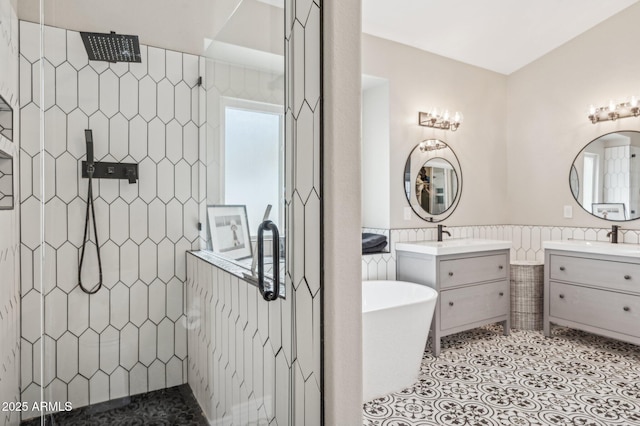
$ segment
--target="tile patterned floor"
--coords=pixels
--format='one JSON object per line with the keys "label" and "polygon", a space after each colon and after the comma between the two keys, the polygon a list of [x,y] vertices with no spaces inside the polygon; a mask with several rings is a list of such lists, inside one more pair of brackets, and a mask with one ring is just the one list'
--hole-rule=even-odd
{"label": "tile patterned floor", "polygon": [[518,426],[541,425],[582,425],[587,426],[640,425],[640,347],[561,327],[554,328],[552,337],[547,339],[538,331],[513,331],[509,337],[502,336],[500,326],[489,326],[443,338],[443,349],[438,359],[425,352],[418,382],[410,388],[364,404],[364,426],[470,425],[513,425]]}
{"label": "tile patterned floor", "polygon": [[[67,412],[62,412],[45,418],[45,426],[56,426],[60,425],[69,426],[150,426],[202,426],[209,425],[187,384],[175,387],[133,396],[129,400],[125,399],[103,403],[81,408]],[[22,426],[33,426],[41,424],[40,418],[22,422]]]}

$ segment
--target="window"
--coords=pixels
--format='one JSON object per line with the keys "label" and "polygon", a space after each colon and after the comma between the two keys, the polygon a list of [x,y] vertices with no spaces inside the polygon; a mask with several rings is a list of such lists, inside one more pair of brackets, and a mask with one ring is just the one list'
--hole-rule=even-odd
{"label": "window", "polygon": [[272,204],[271,213],[269,217],[282,230],[284,198],[284,159],[283,114],[280,106],[242,100],[226,98],[223,101],[223,142],[222,146],[224,162],[222,180],[224,205],[246,205],[250,232],[252,236],[256,235],[267,205]]}

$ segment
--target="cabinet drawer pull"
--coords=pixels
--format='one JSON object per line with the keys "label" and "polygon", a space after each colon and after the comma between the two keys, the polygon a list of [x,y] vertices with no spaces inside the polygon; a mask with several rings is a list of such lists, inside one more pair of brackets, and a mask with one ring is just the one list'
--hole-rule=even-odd
{"label": "cabinet drawer pull", "polygon": [[559,297],[560,299],[564,299],[565,295],[564,297],[564,294],[560,294]]}
{"label": "cabinet drawer pull", "polygon": [[450,301],[449,304],[449,306],[453,306],[454,304],[454,302]]}
{"label": "cabinet drawer pull", "polygon": [[624,278],[626,280],[630,280],[631,278],[631,276],[629,275],[625,275]]}
{"label": "cabinet drawer pull", "polygon": [[449,276],[453,276],[454,275],[453,272],[449,272],[448,274]]}
{"label": "cabinet drawer pull", "polygon": [[505,293],[501,292],[500,291],[499,296],[504,296],[504,294]]}
{"label": "cabinet drawer pull", "polygon": [[497,267],[501,270],[504,268],[502,267],[504,266],[500,265]]}
{"label": "cabinet drawer pull", "polygon": [[565,267],[564,266],[560,266],[559,270],[560,268],[560,271],[565,271]]}
{"label": "cabinet drawer pull", "polygon": [[627,306],[626,306],[622,309],[626,312],[630,311],[630,308]]}

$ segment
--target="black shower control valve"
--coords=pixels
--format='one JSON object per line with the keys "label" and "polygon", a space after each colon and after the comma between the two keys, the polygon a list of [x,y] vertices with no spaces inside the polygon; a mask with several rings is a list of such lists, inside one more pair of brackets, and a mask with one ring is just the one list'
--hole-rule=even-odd
{"label": "black shower control valve", "polygon": [[[92,177],[94,179],[125,179],[129,181],[129,183],[136,183],[138,179],[138,163],[124,163],[102,162],[94,162],[94,169]],[[88,178],[88,169],[86,161],[82,161],[82,178]]]}

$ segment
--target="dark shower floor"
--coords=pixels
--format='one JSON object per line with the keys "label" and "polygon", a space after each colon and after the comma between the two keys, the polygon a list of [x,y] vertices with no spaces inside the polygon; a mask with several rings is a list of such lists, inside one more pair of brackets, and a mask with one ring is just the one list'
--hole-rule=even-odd
{"label": "dark shower floor", "polygon": [[[148,426],[200,426],[208,425],[206,419],[187,384],[174,387],[98,404],[52,415],[47,416],[45,426],[91,426],[95,425]],[[35,418],[21,423],[22,426],[35,426],[40,425],[40,418]]]}

